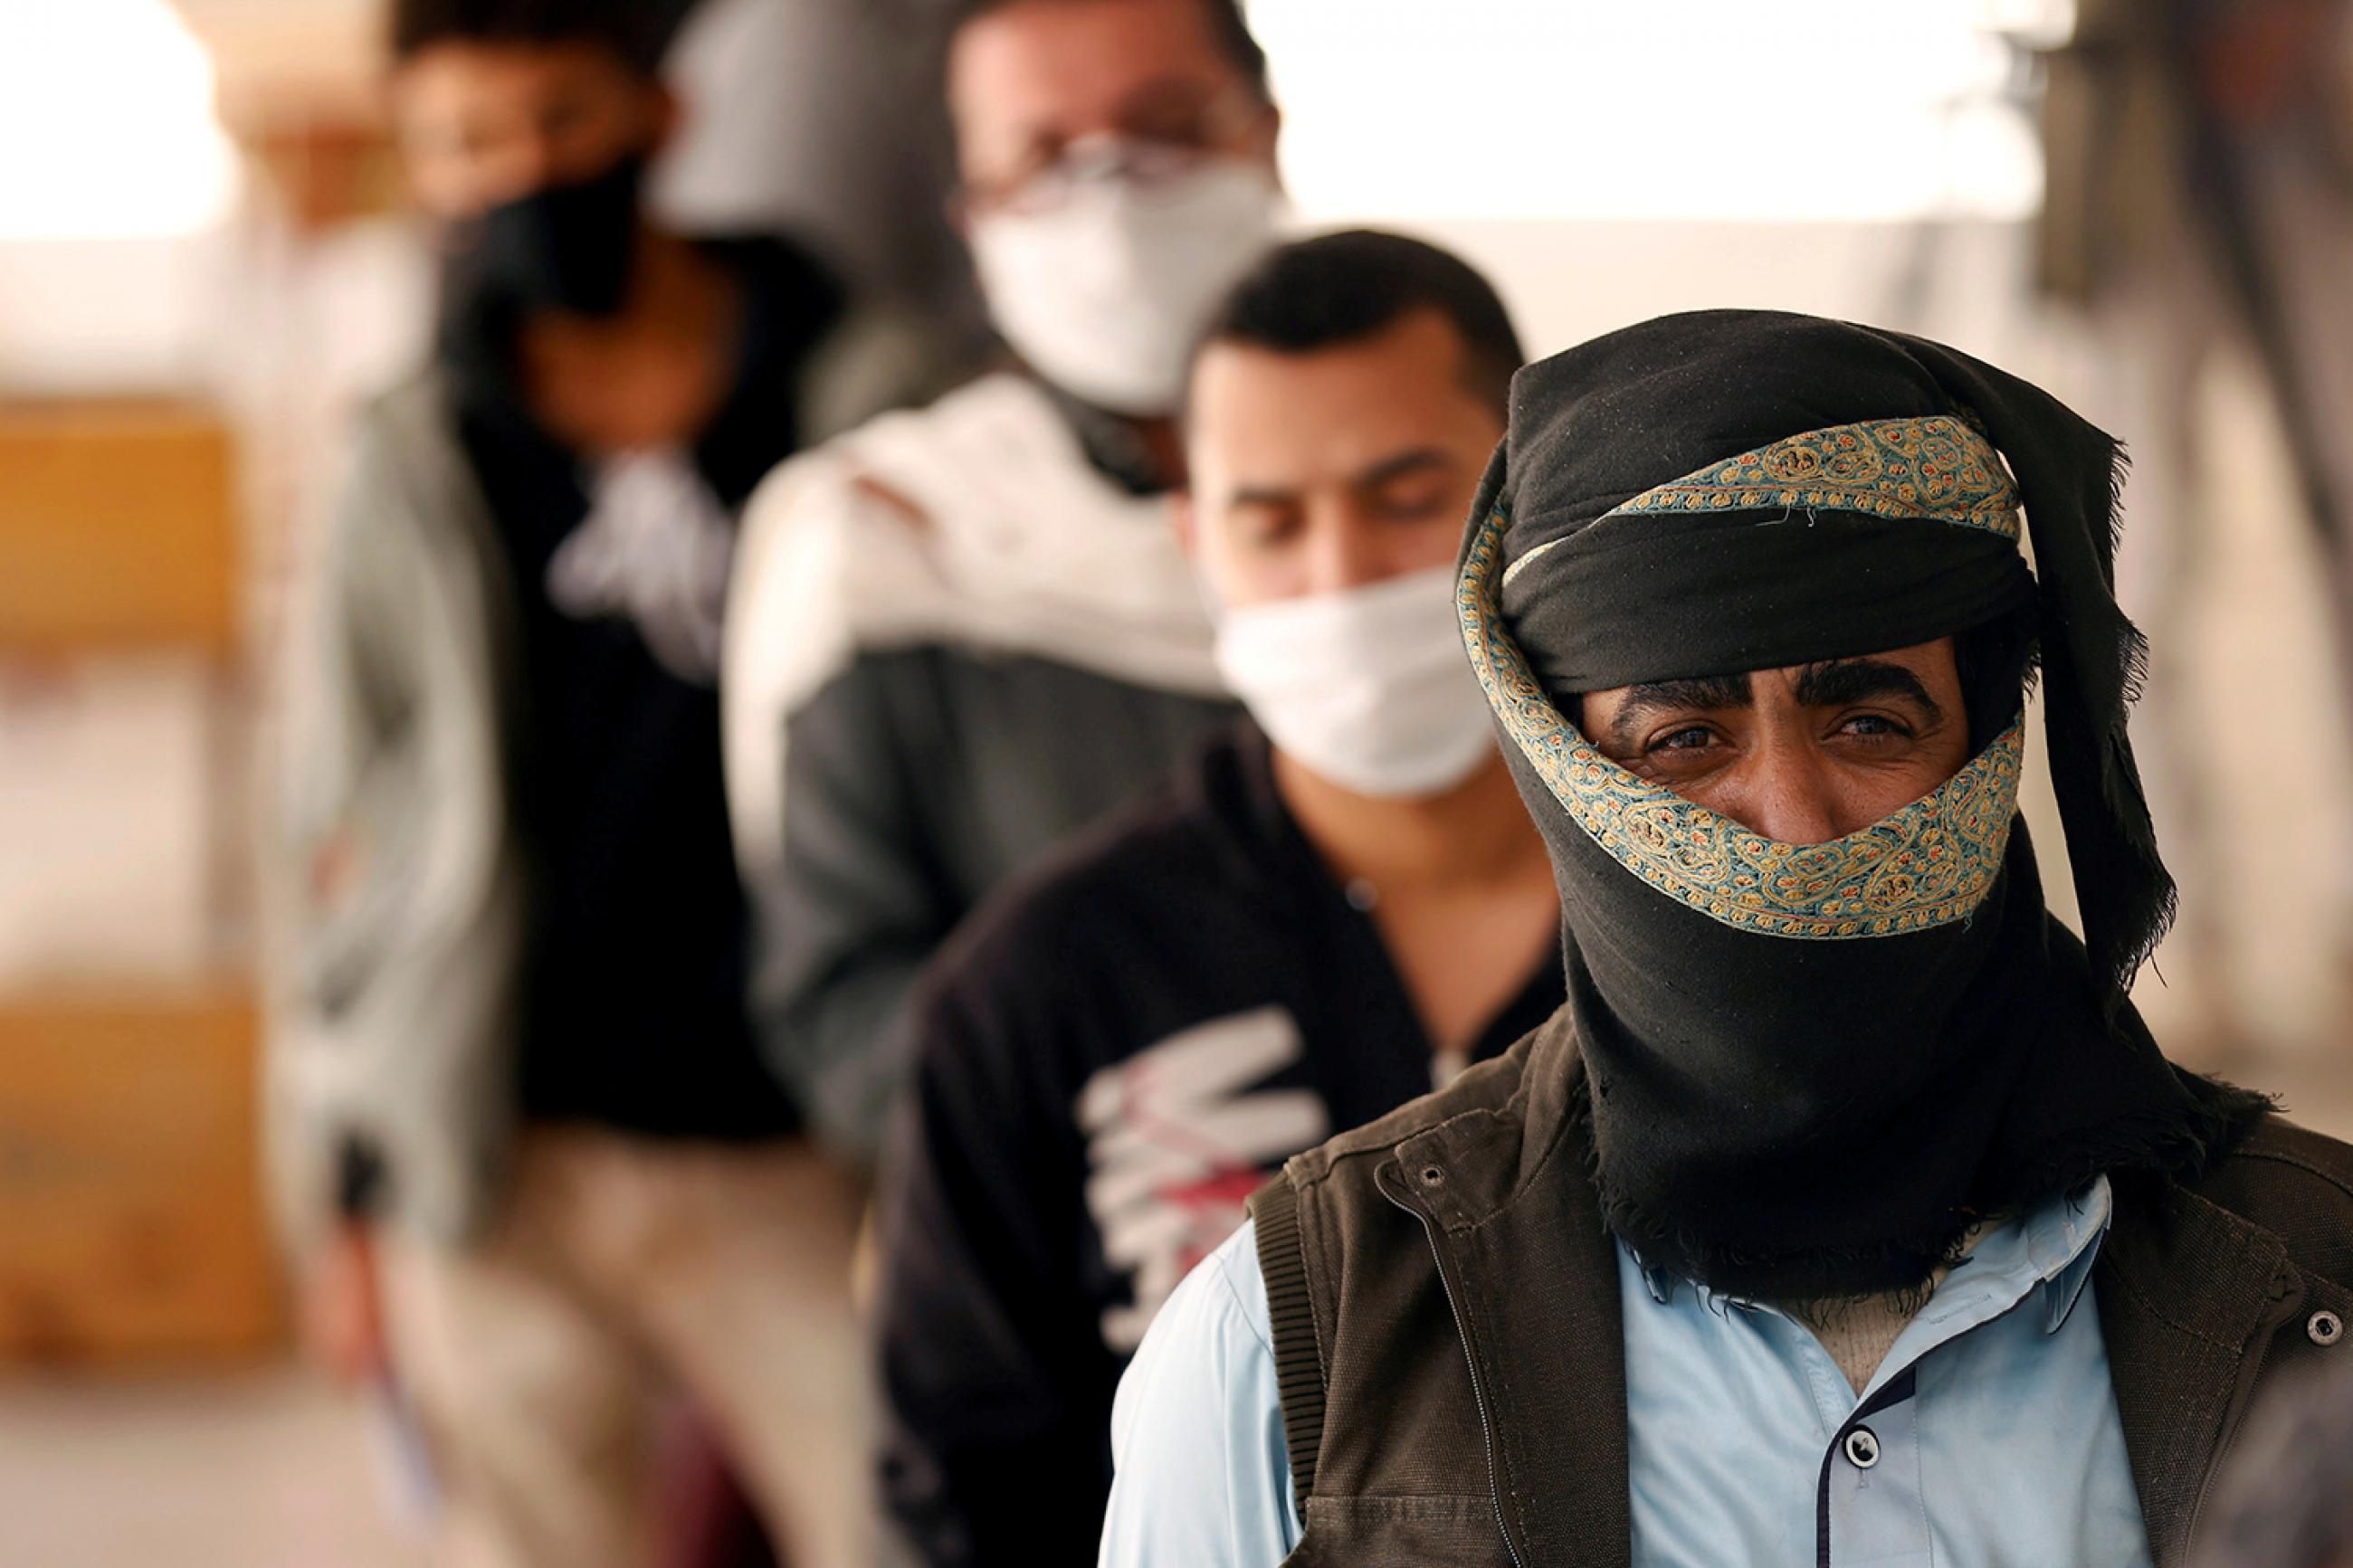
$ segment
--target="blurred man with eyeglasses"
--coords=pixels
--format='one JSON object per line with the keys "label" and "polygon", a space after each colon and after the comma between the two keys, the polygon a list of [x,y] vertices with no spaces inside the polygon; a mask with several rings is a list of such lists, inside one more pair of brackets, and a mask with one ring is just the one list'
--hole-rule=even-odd
{"label": "blurred man with eyeglasses", "polygon": [[1234,0],[963,0],[950,29],[945,77],[961,175],[955,214],[1011,363],[915,414],[891,416],[783,467],[754,497],[737,567],[723,679],[730,798],[758,934],[753,1003],[764,1048],[822,1136],[862,1162],[877,1158],[886,1111],[911,1055],[908,993],[918,970],[985,892],[1049,846],[1138,793],[1229,720],[1201,594],[1172,530],[1169,496],[1183,476],[1175,419],[1189,352],[1226,289],[1272,244],[1282,205],[1265,62]]}

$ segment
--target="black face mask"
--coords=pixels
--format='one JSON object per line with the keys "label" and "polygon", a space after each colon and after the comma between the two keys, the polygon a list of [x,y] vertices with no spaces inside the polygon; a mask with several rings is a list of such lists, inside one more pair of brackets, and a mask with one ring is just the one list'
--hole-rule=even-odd
{"label": "black face mask", "polygon": [[571,184],[547,186],[488,211],[470,230],[451,269],[473,289],[515,310],[554,310],[593,317],[611,316],[626,302],[638,236],[646,160],[633,153],[595,176]]}

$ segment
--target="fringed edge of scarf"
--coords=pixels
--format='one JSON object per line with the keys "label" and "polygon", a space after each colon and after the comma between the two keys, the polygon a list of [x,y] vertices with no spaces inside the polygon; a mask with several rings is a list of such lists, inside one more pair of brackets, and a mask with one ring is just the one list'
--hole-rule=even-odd
{"label": "fringed edge of scarf", "polygon": [[[1613,1189],[1603,1172],[1592,1122],[1589,1079],[1579,1086],[1575,1113],[1583,1125],[1583,1165],[1598,1198],[1604,1224],[1647,1267],[1659,1268],[1721,1294],[1819,1309],[1917,1289],[1961,1258],[1970,1230],[1984,1215],[1957,1208],[1949,1225],[1886,1241],[1778,1254],[1725,1245],[1687,1227],[1662,1221]],[[1808,1276],[1804,1289],[1792,1289],[1801,1268]]]}
{"label": "fringed edge of scarf", "polygon": [[2008,1190],[1993,1198],[2005,1206],[2032,1202],[2052,1193],[2069,1190],[2096,1175],[2150,1175],[2192,1182],[2239,1147],[2265,1117],[2278,1112],[2276,1098],[2167,1063],[2189,1103],[2188,1109],[2150,1107],[2089,1132],[2063,1152],[2024,1167]]}
{"label": "fringed edge of scarf", "polygon": [[[1883,1241],[1778,1254],[1725,1245],[1685,1226],[1667,1224],[1612,1189],[1603,1172],[1592,1121],[1589,1081],[1580,1085],[1575,1114],[1582,1123],[1585,1174],[1598,1194],[1604,1224],[1645,1266],[1661,1268],[1718,1293],[1769,1300],[1788,1309],[1819,1311],[1919,1288],[1963,1257],[1971,1229],[1991,1214],[2011,1211],[2082,1186],[2099,1175],[2147,1175],[2192,1181],[2238,1147],[2277,1106],[2276,1098],[2172,1067],[2191,1104],[2187,1126],[2180,1112],[2149,1109],[2099,1130],[2059,1156],[2028,1167],[2006,1190],[1981,1194],[1975,1205],[1957,1206],[1948,1224]],[[1803,1289],[1795,1288],[1800,1268],[1807,1277]]]}
{"label": "fringed edge of scarf", "polygon": [[[2129,718],[2147,689],[2150,655],[2147,638],[2113,600],[2114,557],[2122,537],[2124,496],[2132,461],[2125,444],[2109,437],[2106,514],[2094,524],[2106,581],[2099,584],[2115,619],[2113,646],[2081,649],[2066,636],[2070,596],[2044,584],[2042,652],[2047,666],[2055,642],[2064,645],[2063,658],[2072,666],[2080,653],[2104,656],[2115,670],[2116,704],[2097,734],[2082,737],[2092,750],[2099,807],[2114,832],[2114,848],[2133,862],[2148,893],[2145,899],[2113,898],[2118,868],[2097,853],[2100,837],[2090,823],[2066,819],[2068,845],[2079,868],[2075,879],[2087,947],[2091,949],[2103,1017],[2113,1024],[2126,1004],[2134,984],[2176,921],[2179,889],[2165,867],[2129,740]],[[2068,749],[2057,731],[2065,716],[2045,709],[2054,765]],[[2087,709],[2093,707],[2085,669],[2071,668],[2067,672]],[[2063,819],[2068,818],[2065,784],[2061,782]],[[2075,717],[2095,719],[2090,710]]]}

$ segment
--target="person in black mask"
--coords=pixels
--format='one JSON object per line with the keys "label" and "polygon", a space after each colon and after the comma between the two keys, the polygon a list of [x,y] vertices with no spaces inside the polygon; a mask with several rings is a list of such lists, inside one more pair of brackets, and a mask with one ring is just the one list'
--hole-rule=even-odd
{"label": "person in black mask", "polygon": [[391,106],[411,188],[445,259],[440,331],[431,366],[371,407],[318,554],[288,690],[289,757],[275,851],[287,917],[277,1034],[285,1205],[306,1243],[312,1323],[332,1364],[415,1415],[447,1505],[448,1535],[501,1564],[642,1562],[648,1418],[665,1381],[692,1391],[796,1565],[860,1564],[871,1558],[848,1272],[857,1189],[800,1136],[800,1113],[757,1062],[744,1009],[744,923],[721,778],[717,654],[737,511],[758,479],[822,429],[820,409],[858,371],[838,371],[850,321],[841,286],[802,247],[773,238],[689,239],[648,219],[639,192],[680,112],[658,78],[654,7],[577,0],[403,0],[392,7]]}
{"label": "person in black mask", "polygon": [[[1810,317],[1727,310],[1651,321],[1525,369],[1473,513],[1457,591],[1467,645],[1555,868],[1563,904],[1569,1001],[1549,1024],[1440,1094],[1297,1159],[1253,1203],[1253,1223],[1172,1297],[1122,1388],[1105,1563],[2181,1563],[2202,1495],[2252,1398],[2334,1356],[2353,1283],[2353,1151],[2279,1121],[2264,1100],[2168,1065],[2127,999],[2173,904],[2125,732],[2143,647],[2112,596],[2116,444],[2038,389],[1938,343]],[[2016,803],[2026,688],[2039,658],[2052,773],[2084,918],[2081,939],[2049,915]]]}

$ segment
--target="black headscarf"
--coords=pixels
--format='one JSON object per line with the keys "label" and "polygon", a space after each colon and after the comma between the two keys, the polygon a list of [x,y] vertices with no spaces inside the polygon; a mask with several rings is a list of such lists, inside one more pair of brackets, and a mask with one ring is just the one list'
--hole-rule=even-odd
{"label": "black headscarf", "polygon": [[[1466,636],[1505,733],[1505,752],[1551,848],[1563,896],[1573,1014],[1589,1071],[1599,1183],[1609,1223],[1646,1260],[1731,1291],[1784,1298],[1846,1295],[1918,1284],[1983,1215],[2072,1190],[2102,1172],[2192,1169],[2264,1108],[2263,1100],[2176,1071],[2160,1056],[2126,995],[2173,909],[2125,729],[2144,647],[2112,592],[2117,444],[2039,389],[1949,348],[1900,334],[1785,313],[1722,310],[1657,319],[1528,367],[1514,382],[1510,426],[1475,506],[1461,584]],[[1825,846],[1779,846],[1619,770],[1576,732],[1574,696],[1644,681],[1735,674],[1906,647],[2027,616],[2041,641],[2052,772],[2084,915],[2084,942],[2048,916],[2016,801],[2024,664],[1976,671],[1979,752],[1951,783],[1878,825]],[[2040,581],[2020,553],[2020,506]]]}

